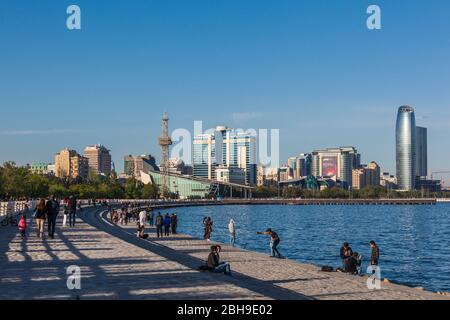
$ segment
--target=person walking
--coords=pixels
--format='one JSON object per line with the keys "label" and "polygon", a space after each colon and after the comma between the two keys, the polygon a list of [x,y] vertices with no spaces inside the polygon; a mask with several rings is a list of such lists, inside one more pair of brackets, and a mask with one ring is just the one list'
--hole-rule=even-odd
{"label": "person walking", "polygon": [[76,218],[77,206],[77,201],[76,199],[72,194],[69,198],[68,202],[69,216],[69,226],[71,227],[75,227]]}
{"label": "person walking", "polygon": [[205,217],[203,221],[204,227],[204,239],[208,241],[211,241],[211,235],[213,230],[212,229],[213,222],[211,218],[212,217]]}
{"label": "person walking", "polygon": [[230,237],[230,244],[233,248],[235,245],[235,221],[231,218],[229,223],[228,226]]}
{"label": "person walking", "polygon": [[26,222],[25,214],[22,214],[18,224],[19,232],[21,236],[21,237],[23,240],[26,236],[27,223]]}
{"label": "person walking", "polygon": [[163,237],[163,219],[164,219],[160,212],[158,212],[158,214],[156,218],[156,222],[157,236],[158,238]]}
{"label": "person walking", "polygon": [[374,266],[378,266],[379,260],[379,248],[376,244],[374,240],[372,240],[370,241],[371,253],[371,258],[370,265]]}
{"label": "person walking", "polygon": [[57,216],[59,212],[60,207],[54,196],[50,196],[49,199],[46,204],[47,223],[48,227],[48,234],[49,238],[54,239],[54,235],[55,231]]}
{"label": "person walking", "polygon": [[46,216],[46,206],[45,201],[44,199],[40,199],[35,211],[34,216],[36,222],[37,236],[38,238],[42,238],[44,237],[43,232],[44,234],[44,227]]}
{"label": "person walking", "polygon": [[164,218],[164,232],[165,236],[169,236],[170,234],[171,218],[168,213],[167,213]]}
{"label": "person walking", "polygon": [[283,258],[279,251],[278,252],[277,246],[279,245],[280,241],[280,239],[277,233],[271,229],[270,228],[263,232],[257,232],[257,234],[268,235],[270,235],[270,249],[271,253],[270,257],[272,257]]}

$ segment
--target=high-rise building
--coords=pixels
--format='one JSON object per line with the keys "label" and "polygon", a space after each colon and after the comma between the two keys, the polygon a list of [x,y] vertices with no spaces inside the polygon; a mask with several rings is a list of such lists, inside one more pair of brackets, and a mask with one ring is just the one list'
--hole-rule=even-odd
{"label": "high-rise building", "polygon": [[215,129],[214,133],[196,135],[193,140],[193,170],[194,176],[210,179],[215,179],[215,169],[219,166],[230,168],[237,168],[242,169],[245,173],[245,184],[250,185],[256,185],[257,173],[256,148],[256,138],[249,133],[221,126]]}
{"label": "high-rise building", "polygon": [[278,169],[278,176],[277,181],[282,182],[290,180],[290,175],[291,169],[288,167],[281,167],[279,168]]}
{"label": "high-rise building", "polygon": [[69,150],[67,147],[55,155],[55,175],[60,178],[69,178],[74,179],[78,178],[87,179],[88,175],[89,168],[88,159],[80,155],[74,150]]}
{"label": "high-rise building", "polygon": [[427,147],[427,128],[417,126],[416,129],[416,176],[423,178],[428,177],[428,170]]}
{"label": "high-rise building", "polygon": [[193,162],[193,176],[209,179],[211,180],[215,179],[215,170],[218,164],[216,157],[216,146],[215,135],[211,134],[202,134],[194,137],[193,142],[192,156]]}
{"label": "high-rise building", "polygon": [[94,146],[89,146],[85,148],[84,153],[84,157],[88,159],[89,166],[89,170],[94,174],[102,174],[108,176],[111,174],[111,155],[109,150],[105,147],[101,145],[92,145]]}
{"label": "high-rise building", "polygon": [[401,106],[398,111],[396,126],[396,169],[398,189],[402,191],[409,191],[415,189],[416,167],[416,129],[414,108],[407,106]]}
{"label": "high-rise building", "polygon": [[368,186],[380,186],[380,182],[381,172],[379,165],[375,162],[371,162],[369,165],[356,168],[352,170],[352,185],[353,189],[361,189]]}
{"label": "high-rise building", "polygon": [[355,147],[341,147],[337,148],[330,148],[322,150],[317,150],[312,153],[312,175],[316,177],[335,177],[340,180],[346,182],[350,187],[352,184],[352,169],[360,167],[360,156]]}
{"label": "high-rise building", "polygon": [[151,171],[159,171],[156,161],[154,157],[150,155],[146,155],[136,156],[128,155],[124,157],[124,172],[127,176],[134,177],[139,179],[141,174],[140,173],[141,171],[147,174]]}
{"label": "high-rise building", "polygon": [[292,174],[293,179],[298,179],[302,177],[308,176],[312,174],[311,170],[312,162],[312,158],[311,154],[309,154],[303,153],[296,157],[292,157],[288,159],[288,167],[291,168]]}
{"label": "high-rise building", "polygon": [[258,165],[257,168],[257,186],[260,187],[265,185],[265,169],[263,165]]}
{"label": "high-rise building", "polygon": [[216,145],[217,149],[216,153],[221,165],[228,167],[241,168],[245,173],[246,178],[245,180],[245,184],[250,185],[256,185],[257,173],[256,148],[256,137],[247,132],[220,126],[216,128]]}

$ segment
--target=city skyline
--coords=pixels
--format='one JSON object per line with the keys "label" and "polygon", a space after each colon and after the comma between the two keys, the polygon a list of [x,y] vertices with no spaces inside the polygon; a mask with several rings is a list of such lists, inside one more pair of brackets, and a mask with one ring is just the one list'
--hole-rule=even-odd
{"label": "city skyline", "polygon": [[[203,1],[187,4],[180,1],[131,4],[120,1],[111,4],[77,1],[83,11],[83,30],[72,33],[65,28],[67,3],[31,5],[31,0],[0,3],[2,41],[7,48],[0,78],[0,100],[3,118],[8,119],[0,130],[0,162],[11,160],[21,164],[51,161],[55,152],[67,146],[80,151],[86,146],[101,143],[111,149],[116,168],[123,168],[123,155],[149,153],[159,157],[159,147],[155,142],[160,130],[160,117],[164,110],[171,115],[171,129],[184,128],[192,131],[194,120],[202,120],[207,128],[225,124],[235,128],[255,128],[280,129],[280,166],[291,156],[318,149],[347,145],[355,146],[363,157],[362,162],[377,161],[385,172],[395,173],[395,116],[398,106],[406,104],[415,108],[417,125],[428,128],[429,172],[448,170],[449,149],[441,145],[442,137],[450,135],[450,94],[447,89],[450,78],[450,44],[446,32],[450,27],[446,14],[450,6],[448,2],[435,0],[434,4],[378,1],[383,13],[383,29],[371,32],[365,27],[367,3],[352,1],[332,3],[325,1],[308,2],[288,1],[262,3],[235,1],[218,2],[216,8]],[[119,22],[123,16],[132,17],[127,24]]]}

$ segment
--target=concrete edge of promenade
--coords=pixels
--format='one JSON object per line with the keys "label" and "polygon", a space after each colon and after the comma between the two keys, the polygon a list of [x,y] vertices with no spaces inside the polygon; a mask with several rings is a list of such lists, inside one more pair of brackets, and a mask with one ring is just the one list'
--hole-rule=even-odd
{"label": "concrete edge of promenade", "polygon": [[[383,279],[382,282],[383,286],[397,292],[407,292],[412,295],[419,296],[424,299],[431,300],[450,300],[450,293],[446,292],[434,292],[418,287],[413,287],[387,279]],[[173,203],[170,202],[166,203],[162,203],[142,206],[135,209],[138,210],[148,207],[162,209],[166,209],[186,206],[186,203],[177,205]],[[319,273],[320,267],[316,265],[299,262],[288,258],[280,261],[284,261],[287,263],[296,265],[307,269],[308,271],[315,270]],[[268,257],[266,254],[259,252],[237,247],[234,247],[233,250],[238,250],[258,257],[267,259]],[[325,274],[336,279],[342,279],[342,277],[350,277],[349,275],[334,272]],[[203,240],[186,234],[176,234],[179,236],[197,241]],[[107,222],[105,210],[100,210],[95,213],[101,218],[104,218]],[[207,244],[219,244],[224,248],[231,247],[227,244],[212,241]],[[360,279],[365,283],[369,276],[367,275],[362,275],[353,279]],[[151,238],[143,241],[155,242],[157,239]],[[120,229],[125,229],[120,226],[115,226],[108,222],[111,225]],[[398,298],[392,295],[391,299],[396,299]],[[192,202],[189,206],[196,206]],[[206,202],[199,205],[208,205]],[[158,244],[163,246],[165,245],[160,243]],[[302,294],[304,293],[300,292],[298,293]],[[306,294],[305,297],[309,297]]]}

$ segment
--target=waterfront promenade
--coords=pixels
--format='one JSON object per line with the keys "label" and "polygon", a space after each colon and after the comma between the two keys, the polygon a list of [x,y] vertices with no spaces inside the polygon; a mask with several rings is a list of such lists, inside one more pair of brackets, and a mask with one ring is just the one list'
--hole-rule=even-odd
{"label": "waterfront promenade", "polygon": [[[156,238],[152,229],[147,230],[150,234],[149,240],[136,238],[134,225],[123,227],[111,225],[106,219],[102,208],[90,208],[83,211],[75,228],[61,228],[59,223],[55,239],[39,240],[34,235],[34,226],[30,230],[31,236],[23,241],[19,238],[15,227],[2,227],[0,235],[0,266],[2,273],[0,284],[0,299],[187,299],[335,299],[339,300],[358,299],[443,299],[448,297],[408,287],[383,283],[381,290],[367,290],[365,278],[333,273],[321,273],[316,266],[300,264],[294,261],[273,259],[259,253],[223,246],[222,259],[231,263],[233,276],[198,272],[196,268],[206,259],[211,243],[181,234],[161,239]],[[66,286],[66,267],[77,264],[81,269],[81,290],[69,291]]]}

